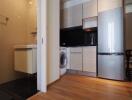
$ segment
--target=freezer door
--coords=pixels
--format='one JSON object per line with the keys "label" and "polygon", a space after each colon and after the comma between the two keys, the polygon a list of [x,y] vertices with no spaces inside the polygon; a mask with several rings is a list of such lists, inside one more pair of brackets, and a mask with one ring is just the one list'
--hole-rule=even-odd
{"label": "freezer door", "polygon": [[124,60],[124,56],[122,55],[98,55],[98,77],[110,79],[119,80],[124,80],[125,76],[124,78],[125,74]]}
{"label": "freezer door", "polygon": [[114,9],[102,12],[99,12],[98,17],[98,52],[104,52],[108,53],[107,52],[111,53],[116,52],[123,52],[124,50],[123,43],[124,39],[123,26],[123,9],[121,8],[118,8]]}

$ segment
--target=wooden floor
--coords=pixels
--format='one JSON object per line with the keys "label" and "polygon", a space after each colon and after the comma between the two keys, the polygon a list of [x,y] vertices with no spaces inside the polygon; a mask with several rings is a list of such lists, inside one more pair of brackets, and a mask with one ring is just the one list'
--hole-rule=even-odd
{"label": "wooden floor", "polygon": [[32,97],[27,100],[132,100],[132,83],[130,82],[123,82],[107,80],[95,78],[88,77],[84,76],[74,75],[65,75],[65,76],[60,79],[60,80],[53,84],[54,85],[49,86],[48,91],[46,94],[42,93],[39,93]]}

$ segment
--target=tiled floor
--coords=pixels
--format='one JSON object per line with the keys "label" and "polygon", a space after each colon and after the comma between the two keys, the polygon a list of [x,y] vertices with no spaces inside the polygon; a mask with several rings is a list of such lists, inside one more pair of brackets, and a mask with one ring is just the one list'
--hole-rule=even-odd
{"label": "tiled floor", "polygon": [[36,76],[31,76],[33,77],[28,77],[20,79],[13,81],[0,85],[0,97],[4,99],[2,100],[24,100],[29,97],[35,94],[36,92],[37,94],[37,81]]}

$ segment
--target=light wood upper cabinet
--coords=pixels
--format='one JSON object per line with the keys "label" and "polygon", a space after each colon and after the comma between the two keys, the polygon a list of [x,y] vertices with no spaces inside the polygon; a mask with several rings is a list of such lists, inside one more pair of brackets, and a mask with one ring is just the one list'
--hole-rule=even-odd
{"label": "light wood upper cabinet", "polygon": [[80,5],[76,5],[68,8],[61,9],[61,16],[60,14],[61,18],[61,28],[66,28],[70,27],[81,26],[82,24],[82,4],[78,4]]}
{"label": "light wood upper cabinet", "polygon": [[80,5],[73,6],[71,9],[71,20],[70,18],[71,22],[71,25],[72,27],[77,26],[81,26],[82,24],[82,4],[78,4]]}
{"label": "light wood upper cabinet", "polygon": [[123,0],[98,0],[98,10],[99,14],[101,12],[107,11],[112,9],[119,8],[123,6]]}
{"label": "light wood upper cabinet", "polygon": [[88,1],[84,3],[83,4],[83,19],[86,18],[93,17],[97,16],[97,0],[91,0],[89,1]]}
{"label": "light wood upper cabinet", "polygon": [[83,47],[83,71],[92,72],[96,73],[96,46],[92,46],[88,47]]}
{"label": "light wood upper cabinet", "polygon": [[61,18],[60,23],[61,23],[60,26],[61,28],[65,28],[69,27],[71,23],[70,18],[71,12],[69,8],[64,8],[66,9],[61,9],[60,18]]}

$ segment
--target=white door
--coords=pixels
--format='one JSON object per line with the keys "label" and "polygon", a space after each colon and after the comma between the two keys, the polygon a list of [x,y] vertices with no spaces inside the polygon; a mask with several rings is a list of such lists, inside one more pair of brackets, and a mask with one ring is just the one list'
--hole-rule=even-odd
{"label": "white door", "polygon": [[47,24],[46,19],[47,21],[47,0],[38,0],[37,13],[37,30],[38,28],[37,33],[37,67],[38,65],[37,70],[37,89],[41,91],[42,92],[46,92],[47,90],[47,68],[46,68],[47,63],[46,59],[47,59],[46,53],[47,55],[46,50],[47,45],[46,41],[47,37],[46,38],[47,27],[46,29]]}

